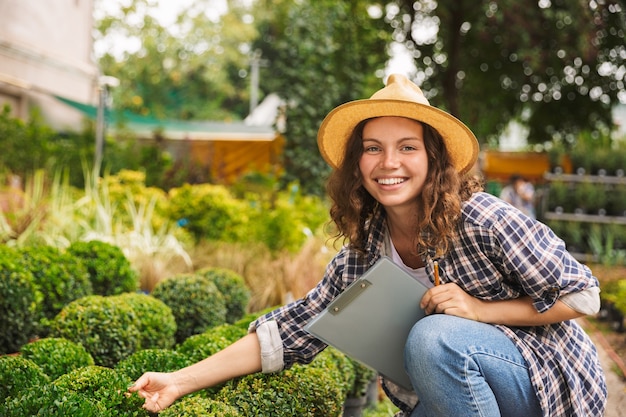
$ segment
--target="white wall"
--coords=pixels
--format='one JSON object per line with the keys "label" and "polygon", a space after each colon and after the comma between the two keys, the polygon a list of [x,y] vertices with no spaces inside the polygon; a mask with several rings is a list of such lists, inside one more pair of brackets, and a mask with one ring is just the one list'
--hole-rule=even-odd
{"label": "white wall", "polygon": [[56,94],[81,102],[95,104],[97,99],[96,83],[97,77],[97,68],[92,57],[93,0],[0,0],[0,105],[7,102],[18,109],[13,110],[14,114],[23,118],[27,117],[32,107],[38,107],[48,123],[57,128],[79,130],[81,126],[82,115],[53,98],[50,94]]}

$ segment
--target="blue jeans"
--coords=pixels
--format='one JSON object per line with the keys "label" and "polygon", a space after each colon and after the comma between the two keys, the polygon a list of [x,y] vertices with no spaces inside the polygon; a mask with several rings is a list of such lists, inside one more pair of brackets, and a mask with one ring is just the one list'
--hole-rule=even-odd
{"label": "blue jeans", "polygon": [[531,384],[526,362],[510,339],[494,326],[449,315],[435,314],[421,319],[411,330],[405,348],[405,366],[420,401],[410,417],[463,417],[478,416],[533,417],[542,415],[538,399]]}

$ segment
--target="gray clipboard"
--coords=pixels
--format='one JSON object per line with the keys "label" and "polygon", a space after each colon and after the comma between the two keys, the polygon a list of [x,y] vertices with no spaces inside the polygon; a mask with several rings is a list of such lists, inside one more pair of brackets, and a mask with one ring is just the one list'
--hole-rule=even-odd
{"label": "gray clipboard", "polygon": [[413,325],[426,314],[419,306],[419,302],[428,288],[391,261],[389,257],[383,257],[363,275],[350,285],[328,305],[326,309],[309,321],[305,326],[305,330],[354,359],[370,367],[391,381],[407,389],[413,389],[404,368],[404,348],[407,337]]}

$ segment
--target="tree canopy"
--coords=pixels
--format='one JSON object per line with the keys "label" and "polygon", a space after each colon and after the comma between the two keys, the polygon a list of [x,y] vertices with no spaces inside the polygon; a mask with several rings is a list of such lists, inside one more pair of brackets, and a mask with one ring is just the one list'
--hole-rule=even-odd
{"label": "tree canopy", "polygon": [[531,144],[554,140],[570,143],[582,132],[606,133],[612,128],[611,109],[620,99],[626,103],[624,83],[626,48],[624,43],[626,24],[623,0],[540,0],[530,3],[508,0],[402,0],[386,1],[364,0],[231,0],[225,13],[215,16],[216,0],[199,0],[180,10],[173,28],[164,28],[151,14],[152,0],[132,0],[116,14],[103,16],[97,20],[96,39],[122,35],[136,40],[139,47],[120,56],[109,50],[99,60],[103,72],[121,79],[121,86],[113,91],[115,107],[157,117],[223,120],[245,117],[249,109],[251,56],[260,54],[263,64],[260,69],[260,94],[278,93],[286,102],[287,127],[284,160],[286,181],[298,180],[307,191],[320,192],[327,169],[316,147],[316,131],[326,113],[343,102],[366,97],[382,86],[392,43],[402,44],[412,55],[415,69],[410,76],[419,83],[433,105],[447,110],[468,124],[483,143],[493,143],[510,120],[517,120],[529,127]]}
{"label": "tree canopy", "polygon": [[529,127],[529,142],[540,143],[556,139],[571,141],[582,131],[612,129],[611,109],[619,100],[619,94],[624,95],[626,16],[623,2],[618,0],[592,1],[542,0],[530,3],[511,0],[484,1],[460,0],[406,0],[394,2],[389,14],[395,40],[404,44],[413,54],[417,68],[416,77],[422,80],[424,88],[432,94],[435,102],[468,123],[482,141],[495,137],[511,119],[517,118]]}

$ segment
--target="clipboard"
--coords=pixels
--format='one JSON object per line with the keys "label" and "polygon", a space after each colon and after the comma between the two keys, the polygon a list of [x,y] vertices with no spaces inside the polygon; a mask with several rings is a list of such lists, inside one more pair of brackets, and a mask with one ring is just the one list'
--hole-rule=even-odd
{"label": "clipboard", "polygon": [[404,368],[404,346],[409,333],[414,324],[426,315],[419,306],[419,302],[428,288],[394,263],[389,257],[382,257],[364,274],[351,284],[322,311],[305,325],[305,330],[329,345],[333,346],[350,357],[370,367],[391,381],[407,389],[412,390],[412,386]]}

